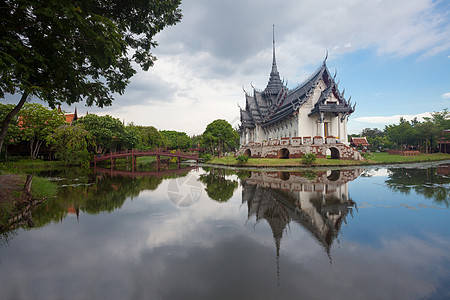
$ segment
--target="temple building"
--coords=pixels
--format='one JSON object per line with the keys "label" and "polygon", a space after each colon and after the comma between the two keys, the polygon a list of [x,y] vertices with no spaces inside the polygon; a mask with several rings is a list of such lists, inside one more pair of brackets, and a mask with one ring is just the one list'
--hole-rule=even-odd
{"label": "temple building", "polygon": [[[290,140],[289,144],[295,139],[294,144],[303,145],[309,145],[314,144],[314,139],[323,144],[330,142],[348,145],[347,121],[350,114],[354,112],[356,106],[351,104],[350,99],[344,97],[345,89],[341,92],[338,88],[338,84],[335,80],[336,75],[331,75],[326,64],[327,56],[321,65],[305,82],[290,90],[280,78],[277,68],[275,53],[275,41],[273,37],[273,62],[268,83],[264,90],[253,89],[253,93],[245,92],[246,102],[245,109],[240,109],[240,118],[241,124],[239,129],[241,146],[260,144],[264,146],[278,144],[270,141]],[[355,157],[348,157],[348,159],[360,159]]]}

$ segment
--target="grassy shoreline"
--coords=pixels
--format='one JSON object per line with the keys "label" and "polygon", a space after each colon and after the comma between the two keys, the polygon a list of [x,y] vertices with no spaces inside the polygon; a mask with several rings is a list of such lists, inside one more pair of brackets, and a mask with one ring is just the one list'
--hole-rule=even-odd
{"label": "grassy shoreline", "polygon": [[413,163],[437,161],[450,160],[450,154],[439,153],[429,154],[422,154],[415,156],[410,156],[392,155],[385,153],[374,153],[370,158],[362,161],[347,160],[333,159],[319,158],[313,163],[309,165],[304,164],[301,158],[285,159],[263,158],[250,158],[247,163],[239,164],[234,157],[230,156],[218,158],[214,158],[206,163],[221,166],[253,168],[281,167],[286,168],[286,167],[299,168],[324,167],[336,167],[359,166],[396,164]]}
{"label": "grassy shoreline", "polygon": [[11,162],[4,164],[0,164],[0,233],[6,232],[23,224],[32,222],[31,215],[31,209],[47,199],[56,195],[57,191],[57,185],[48,179],[34,175],[32,178],[30,191],[25,189],[25,184],[27,180],[27,171],[39,169],[51,169],[60,167],[59,163],[42,161],[22,160],[23,161]]}

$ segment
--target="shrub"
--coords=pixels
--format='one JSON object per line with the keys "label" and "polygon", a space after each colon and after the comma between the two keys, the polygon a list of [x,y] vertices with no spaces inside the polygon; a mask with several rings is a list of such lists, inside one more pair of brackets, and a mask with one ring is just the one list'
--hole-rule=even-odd
{"label": "shrub", "polygon": [[249,158],[247,155],[242,154],[242,155],[236,157],[236,159],[238,163],[239,164],[243,164],[247,162]]}
{"label": "shrub", "polygon": [[212,159],[212,158],[211,154],[207,153],[201,153],[200,155],[199,153],[199,158],[206,162]]}
{"label": "shrub", "polygon": [[366,152],[362,152],[361,155],[364,159],[368,159],[373,157],[373,153]]}
{"label": "shrub", "polygon": [[307,153],[307,155],[306,153],[302,159],[303,163],[307,165],[311,165],[316,159],[316,154],[312,153]]}

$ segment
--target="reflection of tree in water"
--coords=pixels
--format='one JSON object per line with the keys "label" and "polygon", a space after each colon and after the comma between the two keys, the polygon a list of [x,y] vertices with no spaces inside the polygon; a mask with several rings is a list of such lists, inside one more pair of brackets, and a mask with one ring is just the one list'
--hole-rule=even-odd
{"label": "reflection of tree in water", "polygon": [[261,172],[253,172],[251,177],[242,181],[243,190],[242,201],[248,205],[248,218],[255,216],[258,223],[262,218],[267,221],[271,228],[276,246],[278,259],[280,246],[283,233],[292,221],[299,224],[310,232],[324,248],[329,256],[332,243],[337,237],[340,229],[348,214],[352,214],[355,203],[348,197],[348,181],[353,180],[359,176],[361,169],[327,172],[315,172],[315,177],[310,174],[305,178],[301,172]]}
{"label": "reflection of tree in water", "polygon": [[235,171],[231,170],[222,169],[218,168],[219,169],[205,169],[209,173],[200,175],[200,181],[206,185],[205,189],[209,197],[214,200],[221,202],[225,202],[229,200],[232,196],[235,190],[238,186],[238,182],[235,180],[230,180],[225,178],[225,176],[230,175],[235,175]]}
{"label": "reflection of tree in water", "polygon": [[386,181],[387,186],[393,190],[403,193],[408,194],[413,191],[435,201],[437,204],[445,204],[448,208],[450,204],[450,186],[449,188],[450,179],[449,174],[450,164],[442,165],[436,167],[432,167],[424,169],[410,168],[392,168],[388,169],[389,173],[389,177]]}
{"label": "reflection of tree in water", "polygon": [[165,174],[161,176],[149,176],[131,177],[111,176],[104,174],[93,174],[67,183],[62,183],[57,196],[55,199],[49,199],[35,209],[33,213],[33,219],[36,227],[40,227],[52,222],[59,222],[69,214],[76,214],[78,219],[80,211],[90,214],[97,214],[103,212],[111,212],[121,207],[127,198],[137,197],[142,190],[155,190],[164,179],[169,178],[174,178],[187,175],[190,169],[184,175],[178,174]]}
{"label": "reflection of tree in water", "polygon": [[[14,229],[12,230],[0,233],[0,248],[4,246],[8,246],[9,245],[9,241],[14,238],[17,234],[17,229]],[[1,259],[0,262],[1,264]]]}

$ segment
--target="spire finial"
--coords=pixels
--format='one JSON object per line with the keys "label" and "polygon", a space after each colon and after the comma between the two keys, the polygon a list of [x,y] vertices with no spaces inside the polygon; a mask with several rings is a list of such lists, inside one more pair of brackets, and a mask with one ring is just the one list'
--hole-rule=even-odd
{"label": "spire finial", "polygon": [[273,94],[277,94],[282,87],[282,83],[277,69],[276,59],[275,48],[275,33],[274,29],[275,25],[273,23],[273,56],[272,69],[270,75],[268,84],[266,87],[265,91]]}
{"label": "spire finial", "polygon": [[275,50],[275,37],[274,26],[275,26],[273,23],[273,65],[276,66]]}

